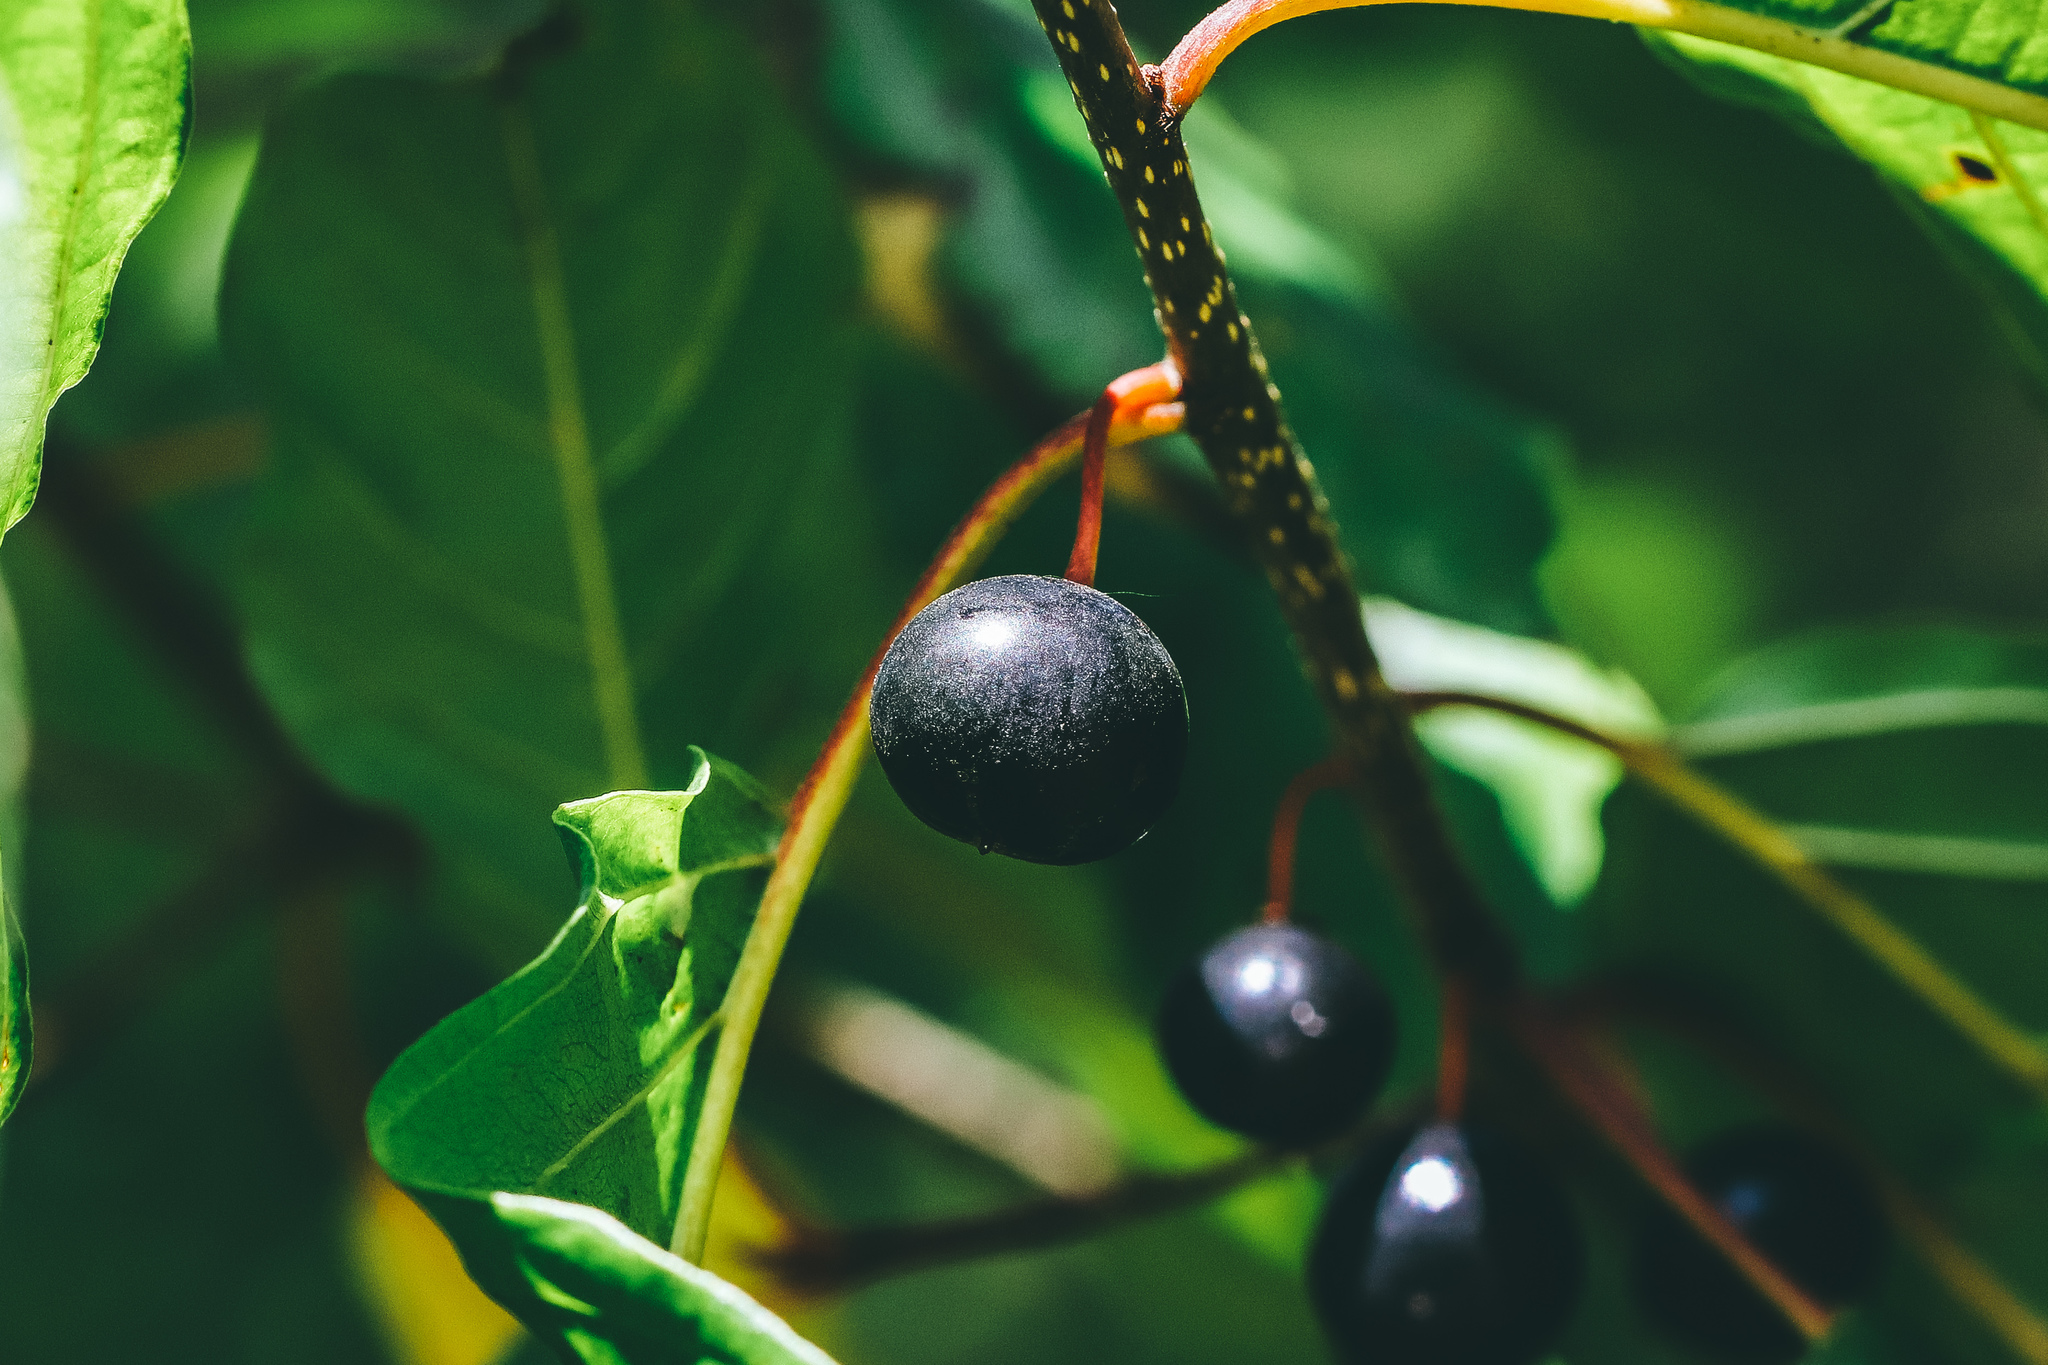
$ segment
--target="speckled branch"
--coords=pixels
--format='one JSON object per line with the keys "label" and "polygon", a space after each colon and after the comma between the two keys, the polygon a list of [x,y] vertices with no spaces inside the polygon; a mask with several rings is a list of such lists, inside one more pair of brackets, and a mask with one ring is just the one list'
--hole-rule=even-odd
{"label": "speckled branch", "polygon": [[1033,0],[1060,60],[1144,267],[1159,322],[1184,380],[1185,426],[1217,475],[1281,603],[1316,691],[1359,778],[1360,790],[1394,872],[1420,914],[1426,938],[1441,967],[1497,988],[1514,976],[1514,950],[1483,907],[1452,846],[1424,770],[1404,702],[1385,685],[1364,630],[1359,594],[1314,473],[1285,420],[1279,397],[1199,203],[1178,121],[1167,115],[1154,68],[1139,67],[1109,0]]}

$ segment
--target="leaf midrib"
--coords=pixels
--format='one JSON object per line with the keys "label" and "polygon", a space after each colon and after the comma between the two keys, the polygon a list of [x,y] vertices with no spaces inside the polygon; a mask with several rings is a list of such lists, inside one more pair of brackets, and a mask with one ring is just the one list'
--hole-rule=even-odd
{"label": "leaf midrib", "polygon": [[538,153],[522,96],[503,101],[500,124],[510,177],[513,205],[522,238],[547,400],[549,445],[557,469],[573,573],[582,615],[593,699],[605,752],[609,786],[614,790],[643,789],[648,785],[647,765],[638,725],[633,683],[617,603],[575,354],[575,338],[556,233],[550,218]]}
{"label": "leaf midrib", "polygon": [[[621,906],[680,882],[699,884],[715,875],[773,865],[774,853],[742,854],[669,873],[614,895],[594,890],[575,915],[590,917],[586,925],[587,938],[578,948],[575,960],[553,983],[471,1045],[459,1058],[420,1088],[384,1126],[397,1129],[438,1091],[454,1081],[492,1042],[517,1028],[527,1018],[574,985],[606,940],[606,930],[614,925]],[[404,1183],[428,1185],[436,1182],[414,1180],[393,1169],[390,1173]],[[651,1086],[643,1088],[625,1108],[645,1097]],[[720,1012],[714,1010],[707,1023]]]}

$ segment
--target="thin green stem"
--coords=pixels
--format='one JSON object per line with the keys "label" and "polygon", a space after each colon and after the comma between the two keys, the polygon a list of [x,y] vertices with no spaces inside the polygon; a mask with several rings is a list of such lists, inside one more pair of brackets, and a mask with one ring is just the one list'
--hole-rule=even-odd
{"label": "thin green stem", "polygon": [[1792,707],[1776,711],[1702,721],[1674,728],[1669,737],[1672,749],[1690,758],[1711,757],[1835,740],[1923,729],[1991,725],[2048,725],[2048,689],[2020,687],[1926,689]]}
{"label": "thin green stem", "polygon": [[[841,714],[819,756],[793,800],[772,871],[721,1008],[724,1020],[686,1170],[671,1251],[693,1264],[702,1258],[723,1156],[744,1072],[761,1014],[802,901],[832,831],[847,802],[866,755],[869,734],[868,700],[886,648],[913,615],[969,575],[1022,511],[1076,461],[1082,450],[1087,414],[1079,415],[1057,429],[993,484],[950,535],[922,577]],[[1114,446],[1179,429],[1179,405],[1162,405],[1112,427],[1108,441]]]}
{"label": "thin green stem", "polygon": [[1609,735],[1576,721],[1510,700],[1460,692],[1416,692],[1407,697],[1416,712],[1443,706],[1469,706],[1499,711],[1578,738],[1616,754],[1628,772],[1691,817],[1729,842],[1833,925],[2017,1083],[2039,1097],[2048,1098],[2048,1051],[1938,962],[1912,938],[1869,903],[1830,876],[1790,834],[1732,794],[1689,768],[1678,756],[1661,746]]}
{"label": "thin green stem", "polygon": [[524,241],[548,411],[547,427],[561,491],[567,537],[584,629],[593,698],[605,752],[608,784],[615,790],[645,788],[649,780],[638,724],[631,671],[615,595],[598,482],[589,441],[575,351],[575,338],[557,237],[549,211],[537,149],[523,104],[513,95],[502,104],[501,123],[515,209]]}
{"label": "thin green stem", "polygon": [[[1454,3],[1579,16],[1667,30],[1737,46],[1861,78],[2028,127],[2048,130],[2048,97],[1857,42],[1836,28],[1814,28],[1704,0],[1447,0]],[[1288,19],[1323,11],[1408,0],[1232,0],[1198,23],[1159,68],[1169,105],[1181,114],[1194,103],[1224,58],[1248,37]]]}
{"label": "thin green stem", "polygon": [[1785,824],[1780,828],[1815,860],[1829,865],[1995,881],[2048,882],[2048,843],[1974,838],[1804,824]]}

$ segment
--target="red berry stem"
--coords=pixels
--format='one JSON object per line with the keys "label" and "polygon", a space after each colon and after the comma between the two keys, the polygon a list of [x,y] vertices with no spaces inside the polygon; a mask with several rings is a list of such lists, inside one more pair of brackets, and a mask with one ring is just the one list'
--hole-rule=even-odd
{"label": "red berry stem", "polygon": [[1512,1002],[1506,1021],[1525,1051],[1549,1077],[1555,1087],[1667,1205],[1721,1252],[1809,1343],[1823,1340],[1833,1327],[1834,1313],[1814,1299],[1757,1249],[1721,1208],[1706,1198],[1689,1180],[1674,1155],[1664,1146],[1630,1076],[1622,1071],[1614,1049],[1588,1030],[1550,1008],[1526,997]]}
{"label": "red berry stem", "polygon": [[1440,985],[1440,1038],[1436,1109],[1439,1122],[1456,1123],[1461,1119],[1469,1065],[1471,985],[1459,974],[1444,976]]}
{"label": "red berry stem", "polygon": [[1297,775],[1285,790],[1276,809],[1269,847],[1268,895],[1262,916],[1267,924],[1284,924],[1290,919],[1295,857],[1300,822],[1308,800],[1317,792],[1349,784],[1355,778],[1350,762],[1341,756],[1314,765]]}
{"label": "red berry stem", "polygon": [[[686,1169],[679,1211],[670,1249],[687,1261],[701,1261],[712,1204],[741,1081],[762,1010],[801,903],[869,749],[868,702],[879,665],[894,637],[921,608],[965,579],[1033,499],[1065,471],[1082,448],[1085,419],[1077,416],[1058,428],[997,479],[951,533],[918,583],[866,670],[789,807],[776,859],[721,1008],[722,1025]],[[1119,443],[1178,431],[1184,416],[1177,404],[1157,404],[1127,413],[1112,425],[1109,437]]]}
{"label": "red berry stem", "polygon": [[1170,360],[1131,371],[1109,384],[1088,414],[1083,447],[1082,491],[1076,534],[1064,578],[1085,586],[1093,587],[1099,553],[1104,489],[1104,469],[1110,428],[1115,421],[1131,422],[1153,405],[1171,402],[1179,397],[1180,381],[1177,369]]}
{"label": "red berry stem", "polygon": [[1104,475],[1108,428],[1116,405],[1113,395],[1107,388],[1088,414],[1083,450],[1081,498],[1075,538],[1064,578],[1084,586],[1093,587],[1100,545]]}

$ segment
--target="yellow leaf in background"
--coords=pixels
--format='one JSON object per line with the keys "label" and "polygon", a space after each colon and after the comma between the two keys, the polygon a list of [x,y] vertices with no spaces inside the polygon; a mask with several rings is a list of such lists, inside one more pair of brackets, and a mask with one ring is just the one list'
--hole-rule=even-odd
{"label": "yellow leaf in background", "polygon": [[347,1220],[349,1259],[371,1314],[384,1333],[394,1359],[404,1365],[486,1365],[504,1356],[522,1330],[517,1321],[491,1300],[470,1280],[453,1245],[426,1213],[374,1166],[366,1166],[353,1194]]}

